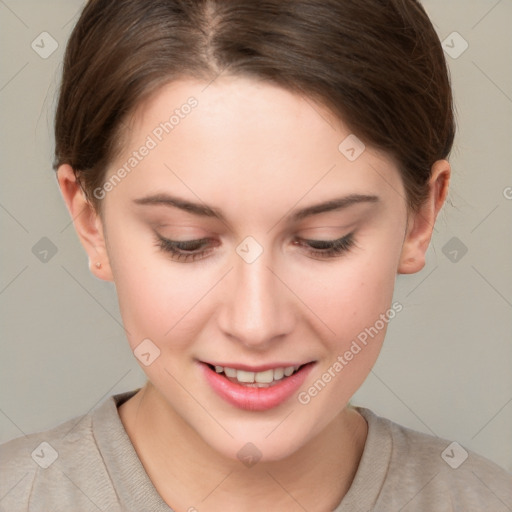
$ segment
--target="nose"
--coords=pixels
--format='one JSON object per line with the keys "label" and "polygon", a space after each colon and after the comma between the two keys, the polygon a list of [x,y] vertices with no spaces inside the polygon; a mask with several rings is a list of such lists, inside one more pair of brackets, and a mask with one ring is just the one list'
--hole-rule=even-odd
{"label": "nose", "polygon": [[265,350],[277,340],[281,339],[293,329],[294,317],[291,299],[292,294],[286,286],[284,276],[279,276],[279,271],[274,268],[270,253],[264,251],[254,262],[248,263],[236,254],[234,256],[234,267],[227,277],[225,291],[226,297],[218,317],[219,326],[225,335],[251,348]]}

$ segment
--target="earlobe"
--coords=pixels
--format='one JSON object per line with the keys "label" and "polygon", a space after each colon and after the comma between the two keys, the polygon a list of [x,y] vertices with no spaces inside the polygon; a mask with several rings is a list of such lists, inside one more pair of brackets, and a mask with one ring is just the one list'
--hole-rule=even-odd
{"label": "earlobe", "polygon": [[447,160],[439,160],[434,163],[429,184],[429,193],[427,199],[417,212],[409,214],[405,236],[397,272],[401,274],[409,274],[419,272],[425,265],[425,257],[432,235],[437,216],[447,196],[451,172],[450,165]]}
{"label": "earlobe", "polygon": [[100,215],[96,211],[91,203],[87,199],[81,187],[71,166],[64,164],[57,169],[57,176],[60,189],[68,210],[71,216],[76,231],[81,242],[89,257],[89,266],[91,273],[100,279],[109,281],[113,281],[113,277],[108,257],[103,227]]}

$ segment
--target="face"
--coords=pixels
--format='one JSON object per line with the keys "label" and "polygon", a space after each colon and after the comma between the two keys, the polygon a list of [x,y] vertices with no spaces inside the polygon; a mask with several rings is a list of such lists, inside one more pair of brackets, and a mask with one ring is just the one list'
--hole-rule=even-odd
{"label": "face", "polygon": [[[109,261],[129,342],[150,382],[162,397],[162,402],[216,451],[233,459],[242,445],[250,441],[260,450],[263,460],[278,460],[294,452],[323,430],[342,411],[374,365],[383,341],[388,320],[393,317],[392,295],[407,224],[405,194],[399,171],[391,159],[368,147],[357,157],[338,148],[351,132],[319,105],[275,86],[240,78],[224,78],[209,84],[190,81],[173,82],[153,96],[133,117],[128,148],[109,170],[108,185],[96,193],[103,196],[103,224]],[[258,380],[274,379],[269,387],[245,386],[230,381],[252,378],[242,371],[230,379],[215,370],[215,366],[255,371]],[[279,378],[282,367],[303,366],[295,375]],[[164,124],[174,113],[173,126]]]}

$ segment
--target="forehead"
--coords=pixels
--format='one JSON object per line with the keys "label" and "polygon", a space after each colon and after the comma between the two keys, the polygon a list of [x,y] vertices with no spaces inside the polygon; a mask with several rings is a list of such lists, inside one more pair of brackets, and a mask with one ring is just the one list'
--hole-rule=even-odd
{"label": "forehead", "polygon": [[[286,143],[286,150],[290,144],[306,139],[311,142],[308,147],[325,138],[327,132],[347,131],[343,124],[325,108],[306,96],[291,92],[275,85],[258,80],[238,77],[222,77],[208,83],[191,80],[181,80],[167,84],[138,106],[131,123],[133,135],[140,131],[147,133],[166,121],[171,121],[173,128],[167,139],[177,139],[181,131],[185,137],[190,130],[201,143],[209,141],[213,147],[228,136],[231,142],[228,150],[235,155],[237,151],[258,150],[258,144],[262,145],[261,149],[276,148]],[[294,153],[298,152],[300,148],[297,144],[294,148]]]}
{"label": "forehead", "polygon": [[342,121],[310,98],[267,83],[250,79],[224,77],[208,83],[191,80],[180,80],[166,85],[139,106],[129,123],[129,139],[126,152],[115,162],[112,171],[127,162],[133,152],[145,145],[153,147],[136,165],[136,172],[132,172],[123,187],[128,193],[143,189],[148,192],[160,192],[178,188],[201,195],[220,194],[234,202],[239,198],[249,201],[249,195],[259,202],[278,199],[287,196],[298,201],[306,194],[315,194],[322,200],[332,190],[342,193],[386,193],[386,189],[400,187],[396,166],[388,156],[367,146],[356,160],[350,160],[342,150],[352,135]]}

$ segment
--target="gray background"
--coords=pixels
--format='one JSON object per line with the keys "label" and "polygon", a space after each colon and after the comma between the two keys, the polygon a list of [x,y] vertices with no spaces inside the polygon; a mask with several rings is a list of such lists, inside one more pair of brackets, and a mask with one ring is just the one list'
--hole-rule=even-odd
{"label": "gray background", "polygon": [[[441,38],[458,54],[462,41],[449,35],[456,30],[470,46],[456,58],[448,56],[457,108],[458,132],[451,160],[453,171],[449,200],[438,219],[426,266],[419,274],[398,276],[395,297],[405,308],[390,324],[381,357],[353,401],[401,424],[460,443],[512,471],[512,273],[511,269],[512,149],[512,73],[510,68],[512,4],[509,0],[430,0],[423,2]],[[76,0],[28,1],[0,0],[0,50],[2,58],[0,82],[2,181],[0,196],[0,221],[3,234],[0,299],[3,314],[0,365],[0,441],[47,428],[91,410],[109,395],[142,386],[146,380],[129,348],[122,329],[114,286],[90,275],[86,256],[73,229],[52,170],[52,117],[64,46],[83,3]],[[45,30],[60,44],[54,54],[43,60],[30,45]],[[51,240],[57,252],[44,257],[34,247],[44,236]]]}

